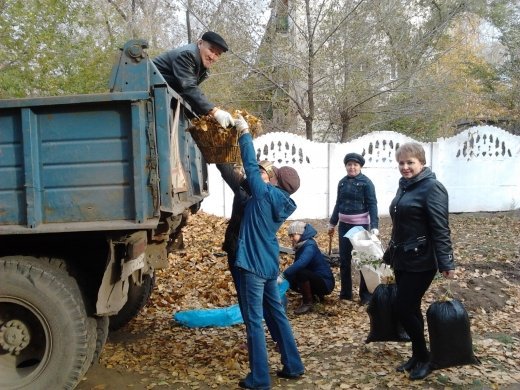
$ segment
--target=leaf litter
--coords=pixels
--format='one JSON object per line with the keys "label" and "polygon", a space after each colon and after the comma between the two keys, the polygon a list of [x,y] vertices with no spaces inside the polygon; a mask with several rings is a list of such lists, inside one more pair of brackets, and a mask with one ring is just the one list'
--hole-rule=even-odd
{"label": "leaf litter", "polygon": [[[456,214],[449,216],[457,266],[457,278],[448,285],[453,297],[462,301],[470,317],[474,352],[482,364],[448,368],[435,371],[423,381],[410,381],[405,374],[396,372],[395,367],[410,356],[410,343],[365,343],[370,327],[366,306],[361,306],[355,301],[339,301],[339,269],[334,267],[337,283],[333,293],[306,315],[296,316],[292,312],[300,303],[299,295],[288,292],[288,314],[306,370],[305,375],[296,381],[277,378],[273,371],[281,367],[280,358],[271,339],[267,337],[273,388],[324,389],[428,388],[433,389],[460,388],[512,389],[520,385],[520,302],[519,283],[520,212]],[[238,381],[248,373],[248,360],[244,325],[222,328],[207,328],[191,329],[177,325],[171,318],[176,311],[200,308],[225,307],[236,303],[236,293],[221,244],[226,226],[226,219],[200,212],[190,217],[188,225],[183,229],[184,248],[169,256],[169,268],[157,272],[155,289],[148,304],[136,318],[118,332],[111,333],[99,363],[106,367],[135,372],[150,378],[146,388],[197,389],[236,389]],[[437,277],[423,300],[423,312],[446,292],[447,282]],[[307,220],[318,230],[317,241],[323,251],[328,251],[327,220]],[[388,241],[391,227],[389,218],[382,217],[380,225],[382,242]],[[277,232],[281,246],[290,246],[286,231],[289,221]],[[292,256],[281,253],[280,260],[282,270],[292,263]],[[357,272],[353,272],[355,293],[358,281]],[[332,245],[337,249],[337,234]]]}

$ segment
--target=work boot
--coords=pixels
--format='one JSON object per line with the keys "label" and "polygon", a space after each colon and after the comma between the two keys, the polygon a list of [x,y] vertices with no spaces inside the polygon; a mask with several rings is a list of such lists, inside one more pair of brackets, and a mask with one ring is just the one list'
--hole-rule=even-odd
{"label": "work boot", "polygon": [[299,284],[299,289],[302,295],[302,304],[293,312],[296,314],[303,314],[308,312],[312,310],[313,304],[313,299],[311,286],[309,280]]}
{"label": "work boot", "polygon": [[419,360],[418,359],[416,356],[412,355],[412,357],[407,361],[397,367],[396,370],[397,371],[399,372],[410,371],[415,367]]}
{"label": "work boot", "polygon": [[294,313],[298,315],[307,313],[308,312],[312,311],[313,305],[312,303],[308,304],[304,303],[302,303],[299,307],[295,309]]}
{"label": "work boot", "polygon": [[418,361],[415,366],[411,371],[408,377],[412,380],[419,380],[423,379],[427,376],[432,372],[432,366],[431,366],[429,361],[423,362],[425,361]]}

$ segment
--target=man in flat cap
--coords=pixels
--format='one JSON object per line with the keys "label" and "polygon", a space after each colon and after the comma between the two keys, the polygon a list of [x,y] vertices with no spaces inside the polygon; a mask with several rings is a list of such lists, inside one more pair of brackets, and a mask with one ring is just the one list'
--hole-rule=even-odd
{"label": "man in flat cap", "polygon": [[207,31],[194,43],[189,44],[165,52],[154,59],[153,62],[168,84],[172,88],[185,99],[197,115],[211,115],[219,122],[222,127],[226,128],[234,125],[234,121],[230,113],[220,109],[210,102],[201,90],[199,86],[209,75],[209,70],[212,65],[217,62],[222,54],[228,51],[228,46],[224,39],[218,34],[212,31]]}

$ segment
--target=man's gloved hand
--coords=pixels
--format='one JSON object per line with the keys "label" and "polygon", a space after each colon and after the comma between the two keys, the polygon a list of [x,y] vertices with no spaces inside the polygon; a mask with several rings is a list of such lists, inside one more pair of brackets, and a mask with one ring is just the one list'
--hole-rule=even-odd
{"label": "man's gloved hand", "polygon": [[217,108],[213,115],[214,117],[224,129],[235,125],[234,120],[230,113],[226,111]]}
{"label": "man's gloved hand", "polygon": [[371,228],[371,233],[374,235],[379,236],[379,230],[377,228],[373,228],[372,230]]}
{"label": "man's gloved hand", "polygon": [[280,273],[278,277],[277,278],[277,282],[278,284],[282,284],[285,278],[284,279],[283,273]]}
{"label": "man's gloved hand", "polygon": [[248,132],[249,128],[249,127],[246,121],[243,117],[242,115],[238,115],[238,116],[235,120],[235,126],[240,135],[241,135]]}
{"label": "man's gloved hand", "polygon": [[328,235],[331,237],[335,236],[334,235],[335,227],[336,226],[329,224],[327,226],[328,231]]}

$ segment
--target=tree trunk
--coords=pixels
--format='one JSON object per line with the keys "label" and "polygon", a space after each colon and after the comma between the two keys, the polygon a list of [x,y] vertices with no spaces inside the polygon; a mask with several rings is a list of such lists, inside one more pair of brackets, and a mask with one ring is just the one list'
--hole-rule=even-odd
{"label": "tree trunk", "polygon": [[340,112],[341,122],[341,137],[340,142],[344,143],[348,141],[349,131],[350,121],[352,117],[351,116],[348,110],[343,110]]}
{"label": "tree trunk", "polygon": [[313,139],[313,123],[312,118],[308,117],[305,120],[306,133],[306,137],[307,139],[312,141]]}

